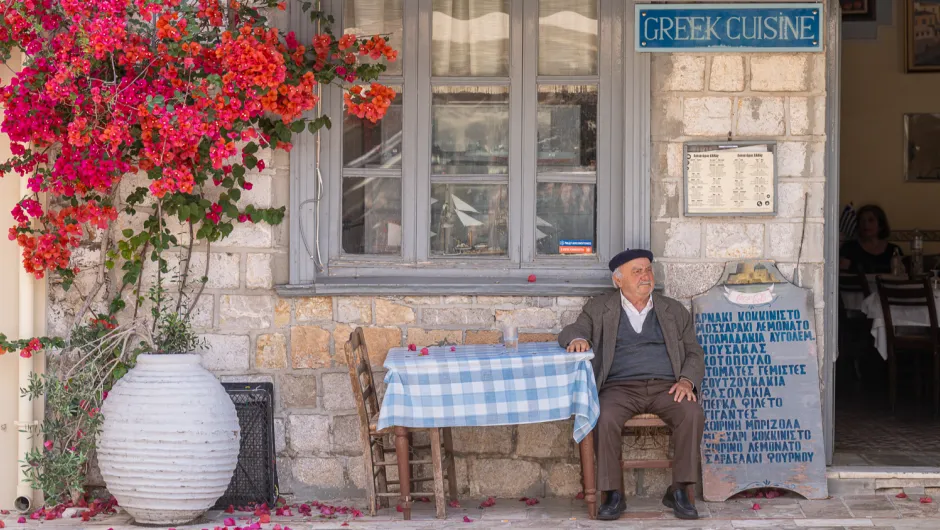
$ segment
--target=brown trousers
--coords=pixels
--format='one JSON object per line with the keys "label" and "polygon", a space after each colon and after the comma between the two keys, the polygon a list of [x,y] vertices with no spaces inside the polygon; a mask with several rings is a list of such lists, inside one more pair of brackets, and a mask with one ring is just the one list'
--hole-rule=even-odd
{"label": "brown trousers", "polygon": [[649,413],[658,415],[672,430],[675,450],[672,470],[674,483],[697,483],[701,443],[704,424],[704,413],[700,404],[686,399],[677,404],[668,392],[674,382],[661,380],[643,381],[619,381],[605,384],[599,394],[600,413],[595,433],[597,448],[597,487],[599,491],[623,490],[623,475],[621,464],[624,422],[638,414]]}

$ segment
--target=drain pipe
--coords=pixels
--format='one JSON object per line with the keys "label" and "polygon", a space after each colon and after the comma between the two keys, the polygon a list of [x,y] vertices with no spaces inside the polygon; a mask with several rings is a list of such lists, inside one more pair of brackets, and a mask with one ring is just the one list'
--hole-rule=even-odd
{"label": "drain pipe", "polygon": [[[18,267],[19,274],[18,313],[18,335],[20,339],[32,337],[35,331],[34,312],[35,279],[22,267]],[[18,440],[17,457],[18,463],[25,461],[27,454],[33,446],[33,436],[38,433],[38,422],[34,419],[33,404],[27,396],[18,396],[18,420],[15,424],[18,430]],[[18,481],[14,506],[19,512],[26,512],[31,508],[33,501],[33,490],[27,481],[24,469],[18,465]],[[29,378],[34,369],[34,356],[27,358],[19,357],[18,388],[26,388],[29,384]],[[21,177],[20,182],[21,196],[27,196],[30,192],[27,187],[27,179]]]}

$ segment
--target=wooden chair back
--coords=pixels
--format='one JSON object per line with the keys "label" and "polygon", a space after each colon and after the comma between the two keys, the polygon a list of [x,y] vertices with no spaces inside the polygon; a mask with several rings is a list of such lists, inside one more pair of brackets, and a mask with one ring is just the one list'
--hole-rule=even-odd
{"label": "wooden chair back", "polygon": [[839,289],[840,293],[847,292],[861,293],[866,298],[872,294],[869,282],[865,275],[855,272],[841,271],[839,275]]}
{"label": "wooden chair back", "polygon": [[929,318],[930,333],[928,337],[934,351],[937,352],[938,330],[938,321],[936,304],[931,286],[928,278],[913,280],[890,280],[877,278],[876,282],[884,320],[888,343],[893,344],[899,337],[892,316],[891,307],[926,307]]}
{"label": "wooden chair back", "polygon": [[364,439],[368,441],[368,433],[375,429],[374,425],[378,420],[380,408],[374,377],[369,358],[362,327],[357,327],[350,335],[349,341],[345,345],[345,354],[355,400],[360,418],[360,424],[364,431]]}

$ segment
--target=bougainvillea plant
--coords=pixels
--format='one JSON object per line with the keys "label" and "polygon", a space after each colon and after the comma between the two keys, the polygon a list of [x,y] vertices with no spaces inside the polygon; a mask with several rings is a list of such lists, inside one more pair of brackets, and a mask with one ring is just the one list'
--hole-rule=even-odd
{"label": "bougainvillea plant", "polygon": [[[23,268],[38,279],[50,275],[67,291],[82,271],[75,256],[78,249],[92,243],[98,260],[97,276],[67,336],[9,339],[0,333],[0,352],[17,351],[25,358],[44,348],[70,348],[80,329],[125,325],[120,318],[136,319],[143,297],[142,282],[150,262],[158,278],[153,330],[159,331],[158,322],[183,331],[208,277],[209,258],[203,271],[189,271],[193,249],[208,251],[241,223],[280,224],[286,208],[259,208],[251,204],[252,177],[264,169],[274,150],[290,151],[294,135],[330,126],[329,118],[318,111],[318,85],[336,85],[342,88],[346,112],[375,123],[383,117],[396,94],[375,80],[398,54],[381,35],[334,35],[331,19],[312,1],[243,0],[0,0],[0,60],[7,63],[19,49],[23,65],[0,90],[4,115],[0,130],[10,138],[12,157],[0,163],[0,176],[27,179],[29,192],[12,210],[15,223],[8,236],[21,247]],[[67,470],[83,464],[85,452],[73,433],[43,425],[53,448],[34,452],[27,462],[36,469],[59,469],[63,479],[55,483],[72,488],[75,482]],[[110,372],[88,385],[37,379],[25,393],[55,395],[65,414],[78,413],[82,399],[99,402]],[[318,30],[305,42],[270,25],[268,14],[289,8],[305,12]],[[161,277],[174,274],[178,301],[163,304]],[[124,366],[121,352],[100,357],[105,368]],[[180,270],[171,270],[164,253],[181,250]],[[91,320],[85,317],[97,297],[104,303]],[[86,423],[82,435],[93,440],[97,422]],[[184,298],[188,281],[198,286]]]}
{"label": "bougainvillea plant", "polygon": [[[4,114],[1,130],[10,137],[13,156],[0,164],[0,174],[28,179],[29,194],[11,211],[16,223],[8,234],[22,248],[23,268],[38,279],[55,272],[67,289],[79,271],[72,259],[74,249],[103,235],[102,265],[119,273],[108,312],[112,317],[125,307],[125,288],[141,299],[139,281],[147,259],[159,263],[159,272],[168,273],[161,253],[173,247],[207,246],[229,235],[237,223],[281,223],[285,208],[257,208],[242,199],[243,191],[252,190],[251,173],[265,170],[264,153],[291,149],[293,135],[331,125],[326,115],[307,120],[304,114],[318,107],[317,84],[334,84],[343,87],[346,112],[374,122],[382,118],[395,95],[391,89],[374,81],[398,55],[383,36],[335,35],[330,27],[333,20],[310,1],[299,1],[289,7],[307,12],[319,30],[308,43],[270,26],[266,15],[271,10],[288,8],[284,1],[271,0],[2,0],[0,19],[0,59],[9,60],[14,47],[23,51],[23,66],[0,91]],[[64,345],[61,340],[41,337],[11,341],[0,335],[0,348],[27,356],[44,347]],[[112,230],[121,214],[144,217],[142,223],[122,223],[123,230]],[[131,175],[146,176],[145,185],[121,185]],[[169,225],[182,225],[188,241],[181,241]],[[187,269],[177,277],[203,282]]]}

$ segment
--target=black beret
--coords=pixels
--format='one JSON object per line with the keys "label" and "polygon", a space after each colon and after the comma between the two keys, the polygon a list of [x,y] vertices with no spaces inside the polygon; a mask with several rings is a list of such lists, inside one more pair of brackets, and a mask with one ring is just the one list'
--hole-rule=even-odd
{"label": "black beret", "polygon": [[624,264],[635,259],[642,258],[647,258],[651,263],[653,260],[653,254],[649,250],[643,249],[628,249],[619,253],[612,258],[609,263],[609,268],[613,273],[618,268]]}

